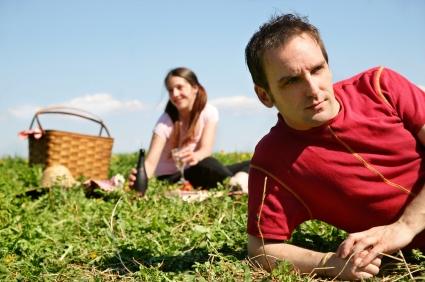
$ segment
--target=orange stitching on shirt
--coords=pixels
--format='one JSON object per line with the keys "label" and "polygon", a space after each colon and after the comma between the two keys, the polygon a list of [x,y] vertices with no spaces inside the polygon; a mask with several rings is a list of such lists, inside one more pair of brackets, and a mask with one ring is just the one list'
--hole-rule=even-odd
{"label": "orange stitching on shirt", "polygon": [[379,176],[383,181],[389,185],[397,188],[403,191],[407,194],[412,196],[416,196],[416,194],[408,190],[402,186],[398,184],[392,182],[384,177],[380,172],[370,165],[359,155],[353,150],[343,141],[339,138],[329,125],[327,127],[330,132],[337,141],[338,141],[350,152],[367,168]]}
{"label": "orange stitching on shirt", "polygon": [[271,177],[281,185],[287,190],[291,193],[301,202],[308,212],[311,220],[312,219],[313,219],[312,213],[311,211],[303,200],[293,191],[285,184],[281,181],[275,176],[269,172],[262,168],[258,166],[251,164],[250,163],[250,167],[253,168],[257,169],[261,171],[267,175]]}
{"label": "orange stitching on shirt", "polygon": [[375,82],[378,93],[381,97],[382,98],[383,98],[386,103],[391,106],[391,105],[384,95],[383,95],[380,85],[380,77],[382,72],[384,68],[385,67],[381,66],[378,71],[377,76]]}

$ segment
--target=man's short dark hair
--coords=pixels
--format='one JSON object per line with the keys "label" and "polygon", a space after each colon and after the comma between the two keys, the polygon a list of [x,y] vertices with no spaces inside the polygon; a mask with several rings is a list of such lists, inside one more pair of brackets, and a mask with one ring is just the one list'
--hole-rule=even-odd
{"label": "man's short dark hair", "polygon": [[295,14],[284,14],[282,15],[275,15],[271,17],[269,21],[262,25],[258,31],[253,35],[245,49],[245,59],[253,80],[254,84],[264,89],[269,93],[269,87],[264,68],[264,57],[267,51],[273,50],[279,47],[283,47],[291,41],[291,39],[304,33],[308,34],[312,39],[318,43],[326,62],[328,62],[328,57],[323,43],[320,37],[319,30],[308,22],[308,17]]}

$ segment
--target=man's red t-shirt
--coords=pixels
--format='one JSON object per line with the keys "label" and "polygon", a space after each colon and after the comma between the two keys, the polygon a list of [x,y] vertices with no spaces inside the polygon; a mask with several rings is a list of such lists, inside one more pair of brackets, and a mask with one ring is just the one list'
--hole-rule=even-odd
{"label": "man's red t-shirt", "polygon": [[[393,223],[402,213],[404,208],[425,185],[425,148],[415,136],[425,123],[425,93],[402,76],[388,69],[375,68],[333,85],[335,96],[341,106],[340,112],[324,125],[307,131],[301,131],[290,128],[279,114],[277,123],[256,147],[249,172],[248,233],[259,238],[258,215],[261,209],[260,229],[264,238],[283,240],[289,239],[294,229],[303,222],[312,219],[318,219],[351,233],[363,231],[373,227]],[[412,247],[425,249],[425,231],[413,241]],[[265,179],[267,176],[267,181],[263,206],[262,202]]]}

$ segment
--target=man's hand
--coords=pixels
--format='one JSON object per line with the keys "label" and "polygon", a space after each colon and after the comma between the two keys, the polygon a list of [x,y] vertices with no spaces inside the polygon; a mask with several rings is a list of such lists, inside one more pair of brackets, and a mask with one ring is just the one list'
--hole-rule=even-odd
{"label": "man's hand", "polygon": [[[265,270],[270,271],[275,267],[275,263],[277,259],[286,260],[296,267],[300,273],[314,273],[318,275],[333,278],[337,277],[344,280],[366,279],[378,274],[381,261],[381,256],[374,258],[371,263],[363,267],[356,266],[357,261],[354,261],[350,258],[342,258],[332,254],[325,263],[325,271],[322,266],[322,261],[325,254],[309,250],[293,245],[287,244],[281,241],[265,239],[263,244],[261,238],[249,235],[248,240],[248,255],[255,263],[261,265]],[[362,260],[369,252],[364,251],[359,254],[359,259]],[[268,259],[264,258],[267,253]],[[273,267],[270,270],[269,266]]]}
{"label": "man's hand", "polygon": [[[369,264],[382,253],[387,254],[393,253],[403,248],[410,243],[416,234],[415,232],[414,232],[401,222],[398,221],[393,224],[384,226],[378,226],[362,232],[354,233],[350,234],[345,241],[341,243],[336,253],[337,256],[343,258],[347,258],[353,254],[353,261],[355,266],[362,267]],[[364,256],[359,255],[366,249],[368,253]]]}
{"label": "man's hand", "polygon": [[332,255],[325,264],[326,268],[326,272],[327,276],[333,278],[338,276],[339,279],[348,280],[367,279],[372,277],[379,273],[379,269],[381,262],[381,256],[375,257],[371,262],[364,267],[358,267],[357,264],[368,254],[367,250],[359,253],[358,260],[354,261],[348,258],[341,258],[335,255]]}

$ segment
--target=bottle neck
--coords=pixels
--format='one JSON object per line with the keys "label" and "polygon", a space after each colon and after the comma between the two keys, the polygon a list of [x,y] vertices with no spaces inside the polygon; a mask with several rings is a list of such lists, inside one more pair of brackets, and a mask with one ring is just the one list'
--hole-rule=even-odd
{"label": "bottle neck", "polygon": [[138,162],[137,166],[137,170],[138,169],[144,166],[144,157],[145,153],[144,149],[140,149]]}

